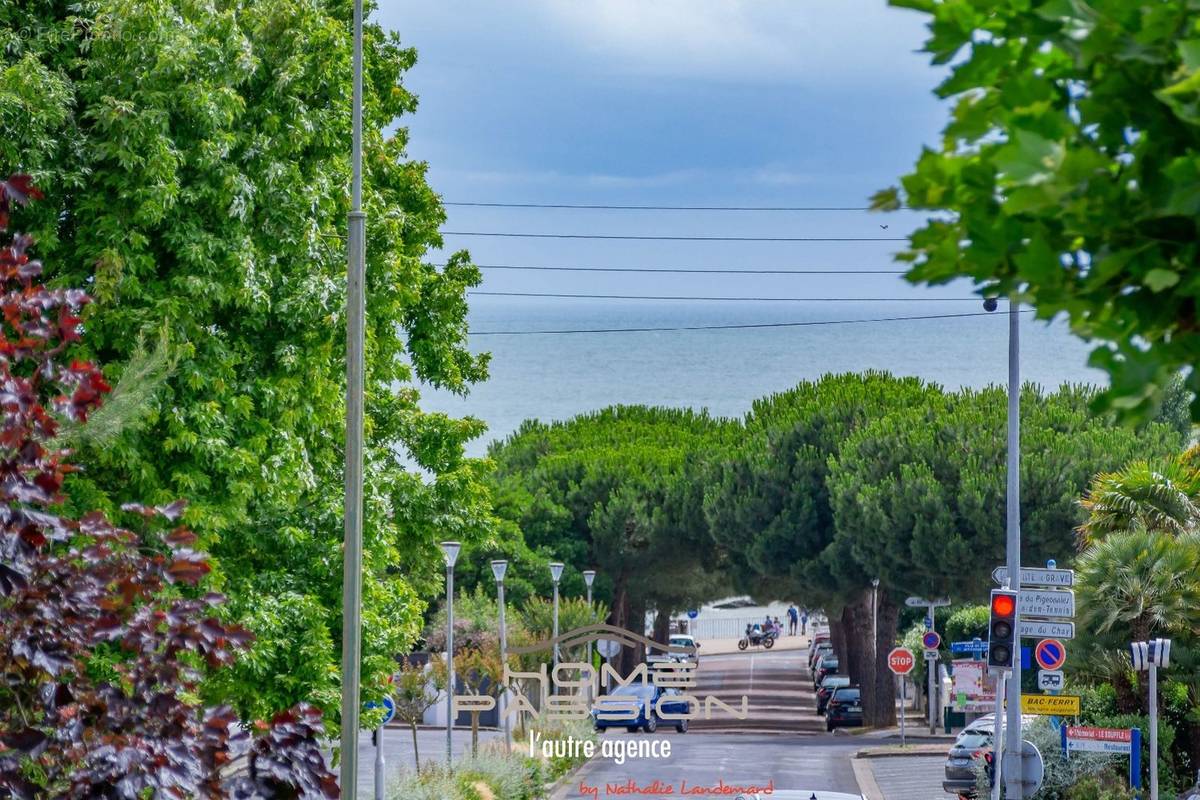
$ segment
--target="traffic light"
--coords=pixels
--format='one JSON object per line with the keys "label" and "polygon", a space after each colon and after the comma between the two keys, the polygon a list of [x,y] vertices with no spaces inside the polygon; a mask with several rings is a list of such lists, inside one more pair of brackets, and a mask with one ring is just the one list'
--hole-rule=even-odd
{"label": "traffic light", "polygon": [[997,670],[1012,670],[1017,652],[1017,616],[1018,592],[1006,590],[993,590],[991,594],[989,634],[988,667]]}

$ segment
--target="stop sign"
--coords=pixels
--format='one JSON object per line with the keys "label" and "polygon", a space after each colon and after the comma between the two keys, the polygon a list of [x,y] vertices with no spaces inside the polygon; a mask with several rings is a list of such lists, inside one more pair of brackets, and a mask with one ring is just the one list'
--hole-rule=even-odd
{"label": "stop sign", "polygon": [[915,665],[915,658],[913,652],[907,648],[901,647],[897,647],[888,653],[888,664],[889,668],[894,674],[901,675],[905,675],[912,671]]}

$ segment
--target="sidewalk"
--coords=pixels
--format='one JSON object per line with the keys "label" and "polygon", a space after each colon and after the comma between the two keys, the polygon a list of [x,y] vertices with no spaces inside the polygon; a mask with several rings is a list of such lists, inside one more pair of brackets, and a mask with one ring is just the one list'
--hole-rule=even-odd
{"label": "sidewalk", "polygon": [[946,743],[926,742],[906,746],[890,745],[865,748],[857,752],[851,764],[861,792],[866,800],[954,800],[942,789],[947,749]]}

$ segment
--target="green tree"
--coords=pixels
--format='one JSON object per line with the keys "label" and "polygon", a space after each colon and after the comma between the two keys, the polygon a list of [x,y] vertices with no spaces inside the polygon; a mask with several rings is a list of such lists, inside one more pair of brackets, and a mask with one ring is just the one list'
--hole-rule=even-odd
{"label": "green tree", "polygon": [[1200,524],[1200,472],[1179,457],[1154,462],[1136,461],[1115,472],[1104,473],[1096,476],[1081,504],[1088,517],[1079,528],[1082,544],[1091,544],[1112,534],[1141,530],[1177,535],[1197,529]]}
{"label": "green tree", "polygon": [[426,669],[425,665],[416,664],[406,661],[402,664],[393,684],[392,695],[396,708],[395,715],[400,721],[409,725],[413,742],[415,770],[419,773],[421,768],[419,753],[418,726],[423,722],[425,713],[437,703],[446,683],[446,671],[442,663],[434,659],[431,663],[431,669]]}
{"label": "green tree", "polygon": [[[1144,0],[891,0],[892,5],[915,9],[931,17],[925,49],[935,65],[952,65],[935,94],[954,103],[939,145],[923,150],[913,171],[895,188],[878,193],[873,203],[879,209],[905,207],[939,212],[914,234],[901,259],[913,264],[907,276],[915,283],[941,284],[965,276],[989,296],[1017,293],[1046,319],[1065,314],[1077,336],[1097,343],[1090,362],[1110,373],[1112,387],[1099,398],[1099,405],[1148,418],[1162,402],[1175,374],[1182,369],[1193,395],[1200,387],[1200,332],[1195,323],[1200,235],[1200,10],[1193,3]],[[1190,416],[1200,420],[1200,403],[1193,399]]]}
{"label": "green tree", "polygon": [[[5,42],[0,88],[0,162],[21,166],[54,191],[22,221],[43,243],[43,255],[64,265],[61,282],[90,286],[96,300],[87,317],[90,356],[109,364],[109,380],[122,378],[140,343],[166,337],[172,369],[140,424],[98,447],[82,440],[78,457],[89,468],[68,486],[75,508],[113,509],[133,497],[159,504],[183,495],[197,499],[186,516],[217,563],[212,583],[230,596],[230,616],[255,624],[264,634],[214,693],[254,718],[307,698],[332,711],[339,683],[344,347],[345,227],[350,146],[351,4],[345,0],[237,0],[217,4],[178,0],[57,0],[0,5]],[[485,375],[486,359],[466,351],[466,290],[480,275],[461,252],[440,268],[425,262],[445,213],[425,178],[426,167],[405,155],[406,129],[394,125],[417,106],[401,79],[416,55],[375,24],[366,29],[367,408],[364,699],[376,699],[386,677],[421,629],[421,594],[439,585],[438,538],[485,538],[489,511],[479,463],[463,458],[462,443],[483,430],[480,423],[420,411],[416,380],[460,392]]]}

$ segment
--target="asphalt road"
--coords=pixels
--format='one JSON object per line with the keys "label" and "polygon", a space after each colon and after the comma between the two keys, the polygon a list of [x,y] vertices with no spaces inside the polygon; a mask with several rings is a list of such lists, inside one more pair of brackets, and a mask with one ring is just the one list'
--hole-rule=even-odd
{"label": "asphalt road", "polygon": [[[669,740],[672,746],[670,758],[638,758],[618,765],[613,758],[596,757],[576,774],[570,784],[561,788],[553,800],[570,800],[619,796],[676,797],[694,787],[714,787],[719,784],[744,786],[773,784],[775,790],[819,790],[858,793],[858,788],[850,764],[850,758],[862,743],[848,736],[801,736],[770,734],[701,733],[648,735],[612,732],[604,734],[604,739],[625,740],[632,738]],[[631,785],[638,787],[638,792],[617,793]]]}

